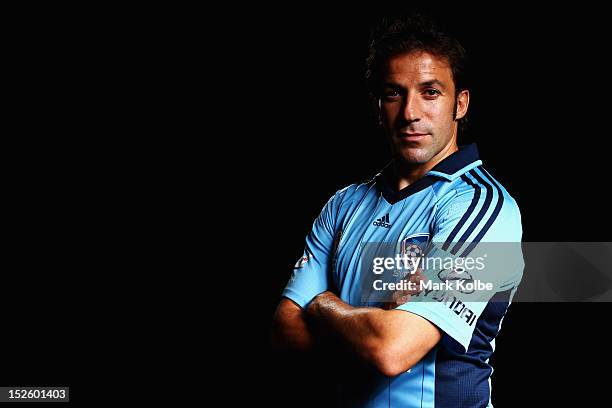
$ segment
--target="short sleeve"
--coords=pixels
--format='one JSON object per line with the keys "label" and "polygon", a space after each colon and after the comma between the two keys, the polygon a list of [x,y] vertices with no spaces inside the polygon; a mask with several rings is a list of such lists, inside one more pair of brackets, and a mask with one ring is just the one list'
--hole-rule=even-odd
{"label": "short sleeve", "polygon": [[438,209],[432,228],[433,234],[422,269],[429,286],[397,309],[414,313],[430,321],[461,345],[464,351],[468,349],[477,320],[489,302],[500,298],[499,293],[513,293],[521,280],[524,265],[520,243],[522,234],[520,213],[517,204],[503,188],[484,171],[479,170],[474,176],[466,177],[467,182],[464,189],[457,191]]}
{"label": "short sleeve", "polygon": [[313,224],[312,228],[306,238],[305,247],[302,257],[297,261],[290,279],[281,296],[289,298],[301,307],[305,309],[315,296],[327,290],[330,286],[329,282],[330,276],[330,253],[332,252],[338,195],[336,193],[327,203]]}

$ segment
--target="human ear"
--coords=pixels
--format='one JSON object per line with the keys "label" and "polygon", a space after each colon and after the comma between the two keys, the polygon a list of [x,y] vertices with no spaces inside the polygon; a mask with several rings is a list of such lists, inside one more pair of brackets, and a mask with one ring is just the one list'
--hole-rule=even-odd
{"label": "human ear", "polygon": [[455,119],[457,120],[461,119],[466,116],[468,110],[470,95],[468,90],[461,90],[457,96],[456,105],[456,112]]}

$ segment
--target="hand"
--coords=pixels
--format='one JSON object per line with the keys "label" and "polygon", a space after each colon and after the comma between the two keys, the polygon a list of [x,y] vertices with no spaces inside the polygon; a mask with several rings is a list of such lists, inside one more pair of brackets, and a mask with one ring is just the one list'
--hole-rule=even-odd
{"label": "hand", "polygon": [[331,301],[335,301],[339,299],[333,292],[329,291],[325,291],[318,295],[311,301],[306,310],[307,313],[311,315],[316,315],[320,309],[322,305],[329,303]]}
{"label": "hand", "polygon": [[409,275],[408,279],[404,278],[401,282],[411,282],[415,290],[399,290],[393,293],[391,302],[387,302],[383,305],[383,309],[387,310],[394,309],[399,306],[410,301],[411,297],[421,292],[421,282],[426,280],[425,275],[422,274],[422,269],[419,267],[415,273]]}

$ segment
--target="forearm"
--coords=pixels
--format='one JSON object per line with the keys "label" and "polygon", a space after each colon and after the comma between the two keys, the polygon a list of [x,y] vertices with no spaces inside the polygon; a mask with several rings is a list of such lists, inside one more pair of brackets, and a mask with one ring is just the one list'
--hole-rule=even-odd
{"label": "forearm", "polygon": [[343,302],[336,296],[330,292],[326,292],[317,297],[310,305],[308,312],[315,319],[324,323],[333,332],[351,345],[363,358],[376,364],[383,357],[382,353],[391,352],[394,348],[390,341],[392,338],[391,333],[393,321],[393,316],[383,309],[370,307],[354,307]]}
{"label": "forearm", "polygon": [[424,357],[441,338],[441,334],[437,327],[418,315],[399,310],[387,310],[371,307],[354,307],[345,303],[331,292],[324,292],[316,297],[311,303],[308,309],[308,314],[318,321],[325,324],[335,334],[351,345],[360,356],[371,363],[384,375],[393,376],[400,374],[413,366]]}

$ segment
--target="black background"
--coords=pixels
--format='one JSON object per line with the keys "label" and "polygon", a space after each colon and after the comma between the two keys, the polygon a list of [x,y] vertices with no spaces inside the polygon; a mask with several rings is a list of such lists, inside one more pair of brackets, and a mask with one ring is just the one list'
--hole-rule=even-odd
{"label": "black background", "polygon": [[[609,241],[609,206],[605,197],[609,174],[607,156],[610,97],[605,18],[598,9],[580,8],[534,10],[525,5],[509,4],[494,7],[418,9],[432,14],[457,36],[471,55],[473,81],[467,134],[460,136],[460,144],[476,141],[486,168],[515,196],[521,210],[525,241]],[[389,152],[385,139],[373,122],[362,78],[370,22],[392,7],[311,7],[303,4],[266,15],[265,9],[250,21],[253,27],[243,40],[236,82],[250,84],[249,93],[237,92],[240,103],[235,112],[250,125],[237,141],[247,157],[239,164],[244,181],[240,190],[252,211],[246,215],[255,221],[257,270],[266,286],[260,321],[250,321],[264,338],[280,294],[303,247],[303,240],[324,203],[336,190],[374,175],[388,160]],[[506,316],[493,359],[493,401],[496,408],[537,404],[575,406],[604,401],[604,371],[609,362],[607,336],[603,328],[608,320],[608,304],[514,304]],[[301,356],[280,354],[253,341],[252,354],[257,355],[260,376],[245,385],[268,405],[328,405],[333,392],[328,385],[334,374],[334,356]]]}
{"label": "black background", "polygon": [[[127,375],[132,382],[144,378],[128,368],[137,352],[145,355],[147,374],[165,379],[181,374],[191,378],[209,377],[212,370],[188,357],[176,357],[185,337],[177,332],[185,327],[206,328],[208,335],[230,345],[227,355],[199,344],[207,362],[221,357],[227,372],[213,372],[226,385],[225,404],[261,402],[265,406],[327,406],[333,393],[334,355],[281,355],[270,348],[268,338],[272,315],[313,221],[328,198],[341,187],[372,177],[389,159],[388,145],[372,120],[362,78],[369,26],[377,16],[391,8],[375,4],[345,5],[303,3],[240,6],[226,14],[186,10],[152,18],[143,10],[107,10],[110,16],[93,11],[57,10],[64,19],[26,12],[8,41],[18,51],[10,64],[18,72],[9,79],[24,89],[10,106],[22,112],[5,174],[14,208],[6,214],[17,225],[5,248],[16,266],[6,273],[0,305],[4,314],[1,385],[71,385],[78,397],[77,381],[97,387]],[[586,6],[534,10],[530,4],[511,3],[469,8],[437,5],[430,10],[459,38],[473,58],[473,82],[468,131],[459,143],[477,142],[485,166],[511,192],[521,208],[525,241],[609,241],[608,162],[610,95],[606,13]],[[493,400],[497,408],[531,404],[582,406],[603,401],[609,357],[606,329],[610,308],[602,304],[514,304],[504,322],[493,359]],[[212,287],[192,297],[184,295],[185,281],[164,269],[160,280],[140,264],[149,254],[129,264],[111,258],[133,253],[138,232],[158,238],[161,215],[170,213],[171,223],[192,226],[193,219],[179,220],[183,209],[178,194],[157,191],[141,203],[133,203],[144,183],[169,183],[180,192],[182,180],[196,176],[186,187],[195,195],[212,180],[230,188],[212,191],[219,212],[204,210],[205,226],[188,247],[210,231],[232,231],[227,243],[241,263],[240,273],[251,290],[220,294],[224,300],[209,309]],[[178,297],[206,301],[204,319],[198,306],[172,311],[172,291],[149,291],[146,285],[155,280],[181,286]],[[136,301],[144,292],[154,298],[139,304],[133,314],[115,303],[116,290],[125,288],[139,266],[147,272],[125,296]],[[152,333],[136,341],[106,313],[115,307],[134,332],[145,319],[154,320]],[[91,379],[87,375],[102,368],[115,349],[125,353],[108,370]],[[163,370],[157,363],[165,358],[199,370]],[[203,150],[190,140],[228,141],[229,146]],[[204,174],[205,183],[195,169],[203,160],[213,162],[216,171]],[[189,114],[206,130],[185,130]],[[177,212],[164,207],[168,195],[182,207]],[[190,139],[170,152],[171,142],[183,134]],[[176,89],[187,94],[164,99],[164,88]],[[224,114],[200,119],[212,106]],[[196,311],[194,321],[183,322],[186,309]],[[219,314],[224,325],[216,326],[207,318]],[[170,329],[158,320],[162,315],[174,322]],[[155,345],[169,337],[181,344]],[[161,208],[154,214],[147,213],[153,202]],[[182,174],[167,176],[173,167],[181,168]],[[174,153],[190,170],[176,165]],[[239,309],[233,314],[224,307],[233,304]],[[245,355],[233,362],[223,356]],[[92,303],[103,317],[87,309]],[[240,233],[228,226],[237,220]],[[191,62],[203,58],[204,68]],[[142,227],[133,220],[144,217]]]}

